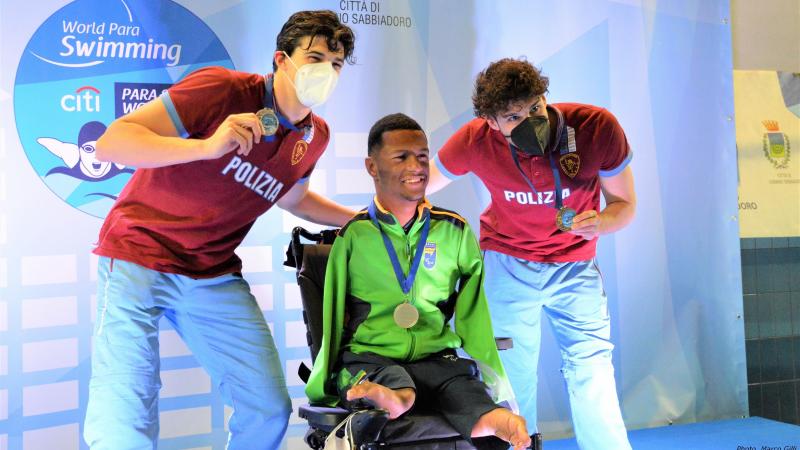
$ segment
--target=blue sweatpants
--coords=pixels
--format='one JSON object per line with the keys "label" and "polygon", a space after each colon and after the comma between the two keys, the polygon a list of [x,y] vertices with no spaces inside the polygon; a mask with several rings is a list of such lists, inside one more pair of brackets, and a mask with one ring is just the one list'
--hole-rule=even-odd
{"label": "blue sweatpants", "polygon": [[486,277],[484,286],[490,309],[495,336],[512,337],[514,343],[513,348],[500,353],[521,411],[530,427],[537,421],[537,373],[541,336],[541,318],[543,313],[552,326],[562,357],[562,373],[568,392],[574,429],[579,447],[585,450],[624,450],[630,448],[618,401],[611,358],[613,345],[610,341],[610,321],[600,273],[594,261],[566,263],[536,263],[493,251],[484,251]]}
{"label": "blue sweatpants", "polygon": [[228,424],[230,432],[227,448],[231,450],[274,450],[279,446],[287,427],[291,405],[278,353],[267,325],[246,281],[239,275],[230,274],[210,279],[198,279],[155,271],[129,262],[101,257],[99,262],[98,307],[84,437],[92,450],[156,449],[159,431],[158,394],[161,386],[158,332],[158,322],[163,315],[168,319],[218,387],[226,403],[234,408]]}

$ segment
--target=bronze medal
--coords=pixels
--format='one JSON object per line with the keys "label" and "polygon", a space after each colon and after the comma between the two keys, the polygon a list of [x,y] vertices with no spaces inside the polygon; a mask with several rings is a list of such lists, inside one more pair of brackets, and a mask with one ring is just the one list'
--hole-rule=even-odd
{"label": "bronze medal", "polygon": [[558,210],[556,217],[556,224],[559,230],[564,231],[570,231],[572,227],[574,217],[576,216],[576,212],[573,208],[563,207]]}
{"label": "bronze medal", "polygon": [[406,329],[413,327],[417,322],[419,318],[419,312],[416,307],[407,302],[404,302],[397,306],[394,311],[393,316],[395,323],[400,327]]}

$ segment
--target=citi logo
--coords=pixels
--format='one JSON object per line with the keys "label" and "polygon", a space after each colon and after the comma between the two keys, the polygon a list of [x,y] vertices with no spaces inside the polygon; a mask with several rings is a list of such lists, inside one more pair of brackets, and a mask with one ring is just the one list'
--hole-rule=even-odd
{"label": "citi logo", "polygon": [[90,86],[84,86],[77,89],[74,94],[67,94],[62,97],[60,103],[62,109],[67,112],[100,112],[100,92],[97,88]]}

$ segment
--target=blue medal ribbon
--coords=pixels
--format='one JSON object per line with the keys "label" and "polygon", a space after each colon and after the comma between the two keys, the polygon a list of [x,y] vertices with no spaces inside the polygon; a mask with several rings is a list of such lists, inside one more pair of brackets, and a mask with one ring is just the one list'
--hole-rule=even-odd
{"label": "blue medal ribbon", "polygon": [[[274,76],[264,76],[265,84],[264,107],[274,110],[280,125],[294,132],[303,132],[303,140],[310,144],[310,143],[314,135],[313,117],[311,120],[311,126],[304,126],[304,130],[301,130],[279,112],[275,105],[274,96]],[[261,137],[267,142],[271,142],[275,139],[275,135]]]}
{"label": "blue medal ribbon", "polygon": [[[563,116],[560,111],[554,108],[558,119],[556,137],[557,135],[557,143],[553,143],[548,152],[549,162],[553,173],[555,184],[555,209],[560,210],[563,205],[561,184],[560,175],[554,160],[553,155],[556,146],[562,146],[566,145],[566,130],[564,126],[564,121]],[[511,144],[509,144],[509,149],[516,166],[521,175],[533,192],[538,196],[538,192],[534,187],[532,182],[525,174],[521,166],[516,152]]]}
{"label": "blue medal ribbon", "polygon": [[377,216],[375,201],[373,201],[368,208],[369,217],[381,233],[384,243],[386,249],[392,264],[397,280],[404,294],[408,294],[411,291],[422,257],[424,246],[428,236],[430,227],[430,211],[425,207],[423,217],[424,222],[422,231],[416,247],[416,252],[412,263],[410,267],[408,276],[404,275],[399,259],[391,241],[381,226]]}
{"label": "blue medal ribbon", "polygon": [[[562,154],[568,151],[568,133],[564,124],[563,114],[557,109],[553,108],[558,119],[556,131],[556,142],[553,142],[547,152],[549,161],[553,174],[555,186],[555,205],[553,207],[558,212],[556,218],[556,223],[559,229],[563,231],[569,230],[572,225],[572,221],[576,213],[572,208],[564,208],[563,204],[560,174],[556,165],[553,157],[556,147],[560,147]],[[509,149],[516,166],[519,172],[534,194],[538,196],[538,192],[534,187],[532,182],[524,172],[520,165],[517,153],[511,144],[509,144]]]}

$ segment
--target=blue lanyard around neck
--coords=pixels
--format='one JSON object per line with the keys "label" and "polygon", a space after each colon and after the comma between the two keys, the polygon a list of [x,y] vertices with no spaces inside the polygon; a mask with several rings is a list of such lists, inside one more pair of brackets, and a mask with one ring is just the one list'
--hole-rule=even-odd
{"label": "blue lanyard around neck", "polygon": [[416,247],[416,252],[407,277],[404,274],[398,258],[397,254],[391,241],[381,226],[377,217],[376,206],[374,200],[368,207],[369,216],[382,235],[384,244],[392,264],[397,280],[404,294],[408,294],[411,291],[422,257],[424,246],[428,236],[430,227],[430,212],[426,207],[423,214],[424,225]]}
{"label": "blue lanyard around neck", "polygon": [[[562,193],[560,174],[553,158],[553,154],[557,148],[565,145],[564,139],[566,131],[564,124],[563,116],[559,110],[555,109],[558,120],[556,132],[556,138],[557,142],[548,149],[548,158],[553,174],[555,185],[555,205],[553,206],[556,210],[560,210],[563,206]],[[520,165],[517,153],[511,144],[509,144],[509,149],[516,166],[521,175],[535,195],[539,195],[538,191],[535,189],[531,180],[524,172]]]}
{"label": "blue lanyard around neck", "polygon": [[[301,130],[297,127],[282,114],[280,113],[275,105],[274,94],[274,75],[272,76],[265,76],[265,84],[264,107],[273,110],[278,118],[280,125],[294,132],[303,132],[304,136],[303,139],[309,144],[311,139],[313,139],[314,132],[313,125],[313,117],[310,126],[304,127],[306,130]],[[270,136],[266,136],[265,139],[268,143],[275,139],[275,135]]]}

